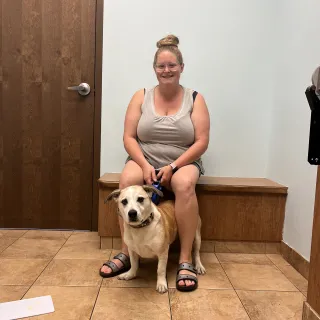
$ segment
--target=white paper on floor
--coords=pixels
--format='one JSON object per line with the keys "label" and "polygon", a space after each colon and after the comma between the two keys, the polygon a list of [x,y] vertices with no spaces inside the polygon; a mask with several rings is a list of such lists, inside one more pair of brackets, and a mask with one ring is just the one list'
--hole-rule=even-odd
{"label": "white paper on floor", "polygon": [[44,314],[54,312],[54,307],[52,299],[50,295],[46,296],[33,298],[14,301],[2,303],[0,303],[0,320],[10,320],[17,319]]}

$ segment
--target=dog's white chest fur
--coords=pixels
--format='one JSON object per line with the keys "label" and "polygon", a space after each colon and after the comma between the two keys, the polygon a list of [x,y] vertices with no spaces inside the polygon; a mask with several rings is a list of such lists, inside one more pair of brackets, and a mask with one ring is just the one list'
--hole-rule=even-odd
{"label": "dog's white chest fur", "polygon": [[140,229],[135,229],[129,226],[125,226],[124,240],[128,247],[134,251],[140,256],[144,258],[153,258],[157,256],[163,247],[163,237],[160,235],[164,232],[161,227],[155,219],[149,226],[144,227]]}

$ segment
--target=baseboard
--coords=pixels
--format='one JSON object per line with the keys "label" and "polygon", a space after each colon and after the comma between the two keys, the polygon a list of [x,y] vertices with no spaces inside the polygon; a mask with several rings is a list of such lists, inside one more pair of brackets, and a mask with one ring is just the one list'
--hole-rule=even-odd
{"label": "baseboard", "polygon": [[281,245],[281,254],[285,260],[297,270],[302,276],[308,280],[309,276],[309,265],[310,263],[303,257],[293,249],[284,242],[282,240]]}
{"label": "baseboard", "polygon": [[[281,242],[263,242],[241,241],[224,241],[206,240],[202,240],[201,247],[201,252],[222,253],[247,253],[280,254],[281,250]],[[121,239],[118,237],[101,237],[101,249],[108,249],[121,250]],[[170,251],[174,252],[179,250],[179,240],[176,240],[171,246]]]}
{"label": "baseboard", "polygon": [[302,320],[320,320],[320,317],[315,310],[311,309],[313,308],[307,303],[309,302],[304,302],[303,309],[303,311]]}

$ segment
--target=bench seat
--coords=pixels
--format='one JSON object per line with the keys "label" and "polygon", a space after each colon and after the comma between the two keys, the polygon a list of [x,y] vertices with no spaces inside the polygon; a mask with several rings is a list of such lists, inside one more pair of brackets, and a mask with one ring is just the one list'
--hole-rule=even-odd
{"label": "bench seat", "polygon": [[[282,234],[284,222],[285,206],[288,189],[287,187],[266,178],[241,178],[201,176],[196,186],[196,190],[199,206],[199,211],[202,221],[202,239],[206,241],[238,241],[271,242],[280,243],[282,239]],[[99,209],[98,232],[100,236],[106,239],[120,238],[120,232],[116,210],[116,205],[114,201],[110,201],[104,205],[104,200],[114,189],[118,188],[120,173],[106,173],[98,180],[99,188]]]}

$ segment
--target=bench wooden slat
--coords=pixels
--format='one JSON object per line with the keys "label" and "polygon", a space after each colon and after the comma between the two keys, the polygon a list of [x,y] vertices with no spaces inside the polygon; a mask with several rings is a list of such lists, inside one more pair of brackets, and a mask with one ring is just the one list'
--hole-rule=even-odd
{"label": "bench wooden slat", "polygon": [[[254,192],[260,193],[261,192],[266,193],[270,193],[287,194],[288,188],[271,180],[264,178],[253,178],[231,177],[221,177],[201,176],[197,184],[197,190],[217,191]],[[120,173],[106,173],[98,180],[100,187],[107,187],[118,188],[119,183]]]}
{"label": "bench wooden slat", "polygon": [[[197,197],[199,205],[199,213],[202,219],[202,240],[242,241],[261,241],[278,242],[282,240],[282,234],[284,222],[285,206],[288,188],[271,180],[263,178],[246,178],[214,177],[202,176],[199,180],[196,189]],[[114,201],[110,201],[105,204],[104,200],[113,190],[119,187],[120,173],[106,173],[99,180],[99,235],[103,237],[119,237],[120,235],[116,204]]]}

